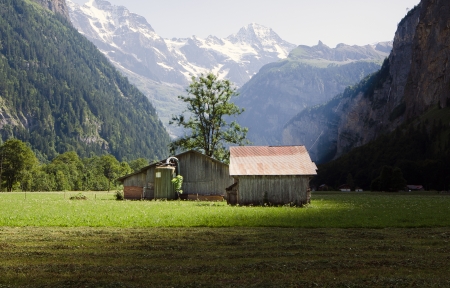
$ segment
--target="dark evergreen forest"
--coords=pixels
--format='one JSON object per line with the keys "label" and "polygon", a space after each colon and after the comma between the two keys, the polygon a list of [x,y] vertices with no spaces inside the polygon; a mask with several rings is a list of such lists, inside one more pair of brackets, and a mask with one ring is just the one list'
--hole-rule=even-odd
{"label": "dark evergreen forest", "polygon": [[77,32],[65,18],[49,11],[30,1],[20,0],[0,0],[0,133],[3,141],[13,137],[29,143],[36,154],[41,161],[48,161],[67,151],[73,151],[82,157],[91,157],[95,155],[113,154],[119,161],[139,158],[154,159],[167,156],[170,139],[158,117],[153,106],[144,95],[128,82],[96,48],[91,42]]}

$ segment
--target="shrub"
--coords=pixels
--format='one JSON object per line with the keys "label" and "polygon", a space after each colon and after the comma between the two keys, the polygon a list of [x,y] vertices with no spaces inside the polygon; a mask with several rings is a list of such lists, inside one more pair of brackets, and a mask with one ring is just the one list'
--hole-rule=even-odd
{"label": "shrub", "polygon": [[70,197],[70,200],[87,200],[87,198],[84,194],[80,193],[77,193],[79,194]]}
{"label": "shrub", "polygon": [[119,191],[119,190],[115,192],[115,196],[116,200],[124,200],[124,195],[123,191]]}

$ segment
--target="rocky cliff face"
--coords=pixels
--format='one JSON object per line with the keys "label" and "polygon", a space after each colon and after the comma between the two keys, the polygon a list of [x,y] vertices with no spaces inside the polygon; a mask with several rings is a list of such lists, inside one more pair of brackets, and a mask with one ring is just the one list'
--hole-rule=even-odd
{"label": "rocky cliff face", "polygon": [[423,8],[420,12],[420,22],[417,27],[415,36],[412,47],[411,71],[407,83],[405,90],[406,116],[409,119],[421,114],[434,105],[438,103],[443,107],[450,105],[450,68],[449,64],[450,52],[450,2],[446,0],[423,0],[422,3]]}
{"label": "rocky cliff face", "polygon": [[394,39],[392,51],[381,70],[354,87],[349,89],[343,94],[338,96],[326,104],[301,113],[289,121],[282,133],[283,144],[299,144],[306,145],[313,159],[320,162],[327,161],[349,151],[355,147],[363,145],[373,140],[382,133],[393,130],[405,120],[406,101],[405,88],[411,73],[411,60],[413,56],[413,44],[416,38],[416,29],[418,25],[422,6],[419,4],[415,9],[411,10],[408,14],[399,24]]}
{"label": "rocky cliff face", "polygon": [[345,106],[349,109],[343,109],[342,114],[341,123],[338,128],[337,147],[337,157],[347,152],[355,147],[363,145],[375,139],[379,134],[392,131],[399,125],[404,122],[404,110],[405,105],[404,101],[405,89],[409,73],[411,68],[412,48],[414,38],[417,25],[419,21],[420,7],[417,7],[399,25],[394,38],[394,44],[392,52],[389,57],[384,70],[379,70],[377,80],[381,82],[377,83],[372,96],[359,93],[357,97]]}
{"label": "rocky cliff face", "polygon": [[66,19],[70,21],[70,18],[68,9],[65,0],[32,0],[38,3],[44,7],[56,13],[63,15]]}

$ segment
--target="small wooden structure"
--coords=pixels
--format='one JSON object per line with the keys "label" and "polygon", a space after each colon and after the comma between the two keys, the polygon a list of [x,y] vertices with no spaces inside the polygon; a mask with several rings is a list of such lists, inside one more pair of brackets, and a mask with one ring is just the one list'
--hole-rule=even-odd
{"label": "small wooden structure", "polygon": [[423,191],[425,190],[423,186],[421,185],[407,185],[406,187],[407,191]]}
{"label": "small wooden structure", "polygon": [[351,191],[351,187],[347,184],[343,184],[339,186],[339,190],[343,192],[349,192]]}
{"label": "small wooden structure", "polygon": [[317,167],[311,160],[309,154],[304,146],[240,146],[230,148],[230,174],[235,180],[235,184],[227,188],[228,200],[229,204],[249,205],[251,204],[256,205],[269,204],[278,205],[289,204],[300,205],[309,203],[310,194],[309,183],[312,177],[317,174]]}
{"label": "small wooden structure", "polygon": [[[179,160],[179,171],[174,172],[183,176],[182,195],[184,199],[192,199],[194,196],[189,197],[189,195],[195,195],[195,199],[206,199],[202,196],[224,196],[226,187],[230,186],[234,182],[233,178],[229,175],[229,166],[219,161],[193,150],[191,150],[174,156]],[[143,168],[138,172],[124,176],[118,179],[124,186],[124,199],[150,199],[161,198],[161,195],[155,195],[156,188],[156,172],[157,168],[162,166],[166,159],[150,165]],[[171,192],[166,192],[168,197]],[[213,198],[221,199],[220,197]]]}

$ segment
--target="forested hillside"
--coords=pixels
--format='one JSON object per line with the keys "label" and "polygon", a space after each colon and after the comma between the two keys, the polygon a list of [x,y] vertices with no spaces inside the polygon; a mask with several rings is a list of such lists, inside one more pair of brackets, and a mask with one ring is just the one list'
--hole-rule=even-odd
{"label": "forested hillside", "polygon": [[3,140],[14,137],[30,143],[37,156],[42,160],[49,160],[64,152],[74,151],[82,157],[110,153],[120,160],[129,160],[141,157],[148,159],[163,158],[168,152],[169,137],[149,100],[117,71],[97,48],[83,36],[79,34],[63,16],[50,11],[29,0],[0,0],[0,133]]}

